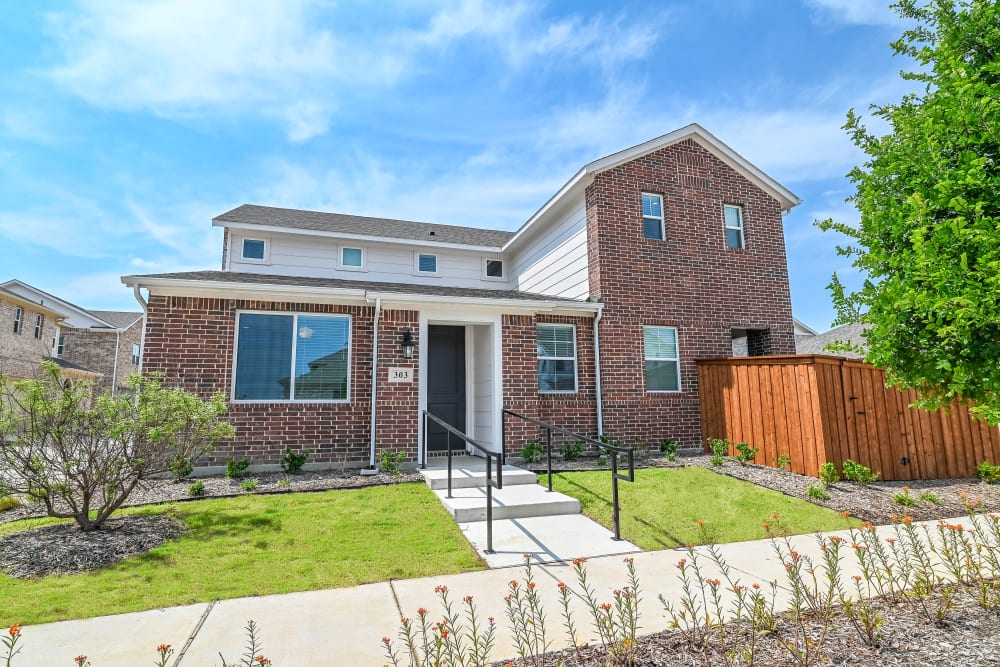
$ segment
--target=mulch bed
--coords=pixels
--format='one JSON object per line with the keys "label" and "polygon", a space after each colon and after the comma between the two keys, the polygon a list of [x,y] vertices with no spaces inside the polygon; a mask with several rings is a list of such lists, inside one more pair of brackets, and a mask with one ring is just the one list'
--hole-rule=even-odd
{"label": "mulch bed", "polygon": [[10,576],[18,578],[35,578],[55,574],[67,574],[97,569],[149,551],[184,532],[184,527],[169,517],[159,516],[124,516],[110,518],[99,530],[83,532],[74,524],[60,524],[14,533],[0,538],[0,570]]}

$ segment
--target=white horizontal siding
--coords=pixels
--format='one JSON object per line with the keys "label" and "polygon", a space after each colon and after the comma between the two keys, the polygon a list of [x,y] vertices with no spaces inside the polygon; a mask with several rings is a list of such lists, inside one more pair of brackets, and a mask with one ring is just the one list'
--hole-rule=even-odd
{"label": "white horizontal siding", "polygon": [[589,296],[589,287],[585,204],[581,201],[553,219],[540,233],[522,243],[515,253],[513,260],[513,274],[516,288],[522,291],[566,298],[585,299]]}

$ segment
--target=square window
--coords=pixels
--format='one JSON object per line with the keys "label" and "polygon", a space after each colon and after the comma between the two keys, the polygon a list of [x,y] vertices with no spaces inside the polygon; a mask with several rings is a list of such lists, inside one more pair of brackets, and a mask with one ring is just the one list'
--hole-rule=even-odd
{"label": "square window", "polygon": [[726,242],[726,246],[731,249],[744,249],[743,222],[742,207],[734,205],[724,205],[724,219]]}
{"label": "square window", "polygon": [[657,194],[643,193],[642,198],[643,234],[644,238],[654,240],[663,240],[665,237],[664,224],[663,205],[662,196]]}
{"label": "square window", "polygon": [[242,258],[249,260],[264,261],[266,254],[266,241],[257,239],[243,239],[242,246]]}
{"label": "square window", "polygon": [[355,248],[343,247],[341,250],[341,265],[345,268],[363,268],[363,250],[360,248]]}
{"label": "square window", "polygon": [[573,325],[549,324],[537,324],[536,329],[537,340],[538,390],[542,393],[572,393],[577,391],[576,350],[575,340],[576,330]]}
{"label": "square window", "polygon": [[675,392],[680,390],[679,355],[677,341],[677,331],[676,327],[650,326],[643,328],[643,334],[645,369],[645,387],[647,392]]}
{"label": "square window", "polygon": [[417,261],[417,271],[420,273],[437,273],[438,269],[437,264],[437,256],[432,254],[418,254]]}
{"label": "square window", "polygon": [[485,259],[485,276],[488,278],[493,278],[500,279],[504,278],[504,266],[502,260],[492,259]]}

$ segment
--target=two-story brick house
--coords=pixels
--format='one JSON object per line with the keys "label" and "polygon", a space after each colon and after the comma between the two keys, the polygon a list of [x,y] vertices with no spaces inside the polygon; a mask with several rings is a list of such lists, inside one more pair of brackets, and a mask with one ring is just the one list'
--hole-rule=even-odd
{"label": "two-story brick house", "polygon": [[[404,449],[414,458],[424,450],[419,415],[426,408],[481,441],[499,449],[502,407],[581,432],[607,435],[630,443],[675,438],[692,447],[701,443],[695,358],[729,356],[741,346],[749,355],[794,353],[793,328],[781,216],[800,200],[701,127],[692,125],[585,165],[516,232],[512,232],[243,205],[212,221],[224,230],[222,270],[124,277],[147,311],[143,368],[161,372],[202,394],[224,392],[238,435],[208,462],[220,462],[229,456],[248,457],[256,464],[275,463],[286,446],[310,451],[313,463],[369,462],[378,448]],[[432,452],[443,444],[433,432],[427,445]],[[523,428],[510,430],[518,438],[530,432]]]}

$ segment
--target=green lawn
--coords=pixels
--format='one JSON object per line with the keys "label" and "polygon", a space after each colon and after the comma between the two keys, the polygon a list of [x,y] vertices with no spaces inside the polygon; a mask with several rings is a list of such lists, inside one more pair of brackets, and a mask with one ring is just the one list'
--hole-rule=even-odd
{"label": "green lawn", "polygon": [[[656,468],[636,470],[634,483],[619,482],[622,536],[647,551],[710,542],[722,543],[757,539],[766,537],[762,522],[777,524],[794,534],[840,529],[859,524],[853,519],[851,523],[837,512],[702,468],[693,467],[669,469]],[[611,474],[607,471],[557,473],[553,478],[554,489],[580,500],[584,514],[609,528],[613,528],[611,504]],[[775,512],[782,516],[778,521],[770,518]],[[546,484],[547,477],[543,474],[538,480]]]}
{"label": "green lawn", "polygon": [[[0,575],[0,628],[15,623],[31,624],[187,604],[202,601],[356,585],[396,578],[406,578],[484,569],[484,565],[432,492],[423,484],[404,484],[316,493],[242,497],[170,504],[133,510],[137,513],[167,513],[189,526],[187,533],[146,554],[95,572],[21,581]],[[0,526],[0,535],[53,521],[48,520],[29,520]]]}

